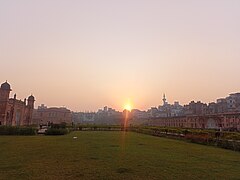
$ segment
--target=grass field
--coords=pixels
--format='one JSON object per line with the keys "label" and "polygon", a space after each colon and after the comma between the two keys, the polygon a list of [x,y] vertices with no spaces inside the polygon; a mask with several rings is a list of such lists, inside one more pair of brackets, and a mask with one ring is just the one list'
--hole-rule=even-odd
{"label": "grass field", "polygon": [[[240,179],[240,153],[222,149],[180,141],[156,137],[140,134],[130,132],[125,134],[122,132],[74,132],[65,136],[56,136],[52,137],[48,136],[0,136],[0,179],[97,179],[192,179]],[[74,140],[72,136],[76,136],[79,138]]]}

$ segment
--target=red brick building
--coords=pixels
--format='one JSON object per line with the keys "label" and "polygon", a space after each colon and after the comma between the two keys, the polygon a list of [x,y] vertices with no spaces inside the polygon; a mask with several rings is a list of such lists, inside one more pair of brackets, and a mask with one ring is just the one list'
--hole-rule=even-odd
{"label": "red brick building", "polygon": [[216,114],[208,115],[193,115],[178,117],[173,117],[163,118],[151,119],[148,121],[148,125],[152,126],[171,127],[189,128],[210,129],[217,129],[230,130],[228,129],[240,130],[240,113],[233,113],[229,112],[229,113]]}
{"label": "red brick building", "polygon": [[58,108],[57,107],[53,107],[49,108],[43,105],[42,105],[37,108],[39,109],[34,110],[33,117],[33,124],[37,125],[50,123],[59,124],[64,123],[71,124],[72,122],[72,114],[70,110],[66,108],[62,107]]}
{"label": "red brick building", "polygon": [[16,99],[16,93],[13,98],[9,98],[10,92],[11,92],[11,88],[10,83],[6,82],[1,85],[0,90],[0,125],[21,126],[31,125],[32,123],[32,117],[34,106],[35,99],[32,95],[27,98],[29,99],[24,99],[24,101],[23,101]]}

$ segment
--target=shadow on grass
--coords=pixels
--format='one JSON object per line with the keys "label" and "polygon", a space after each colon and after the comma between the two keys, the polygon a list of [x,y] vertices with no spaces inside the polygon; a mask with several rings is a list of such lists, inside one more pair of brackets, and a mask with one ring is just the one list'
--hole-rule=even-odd
{"label": "shadow on grass", "polygon": [[110,147],[119,147],[119,145],[110,145]]}
{"label": "shadow on grass", "polygon": [[115,171],[120,174],[128,173],[132,173],[132,170],[128,168],[119,168]]}

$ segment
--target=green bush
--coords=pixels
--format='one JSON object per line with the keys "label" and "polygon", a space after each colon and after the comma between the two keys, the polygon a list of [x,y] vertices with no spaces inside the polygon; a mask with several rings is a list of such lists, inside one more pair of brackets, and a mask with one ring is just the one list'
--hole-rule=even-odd
{"label": "green bush", "polygon": [[240,133],[225,132],[224,132],[223,135],[223,139],[236,140],[240,140]]}
{"label": "green bush", "polygon": [[32,127],[27,127],[11,126],[0,126],[0,135],[36,135],[37,133],[37,129]]}
{"label": "green bush", "polygon": [[61,128],[57,129],[55,128],[51,128],[46,131],[46,135],[64,135],[69,133],[69,130],[65,128],[66,129]]}
{"label": "green bush", "polygon": [[65,122],[61,122],[63,123],[57,124],[51,123],[50,125],[52,129],[65,129],[67,125]]}

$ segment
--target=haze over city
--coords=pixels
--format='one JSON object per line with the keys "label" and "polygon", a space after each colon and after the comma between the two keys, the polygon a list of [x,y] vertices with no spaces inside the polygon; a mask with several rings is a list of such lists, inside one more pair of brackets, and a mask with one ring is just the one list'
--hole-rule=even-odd
{"label": "haze over city", "polygon": [[112,0],[64,1],[59,0],[45,1],[16,0],[8,1],[0,0],[0,55],[1,65],[0,78],[1,82],[7,80],[12,84],[13,93],[17,92],[17,96],[22,99],[31,93],[36,97],[37,105],[44,103],[50,106],[65,106],[75,111],[95,110],[106,105],[117,109],[122,110],[126,104],[131,104],[133,108],[144,109],[159,105],[162,101],[162,95],[166,92],[169,102],[178,101],[183,105],[192,100],[200,100],[204,102],[211,102],[230,93],[239,91],[240,85],[236,80],[240,75],[239,69],[240,65],[240,1],[236,0],[225,1],[221,0],[201,1],[182,0],[158,1],[154,0],[110,1]]}

